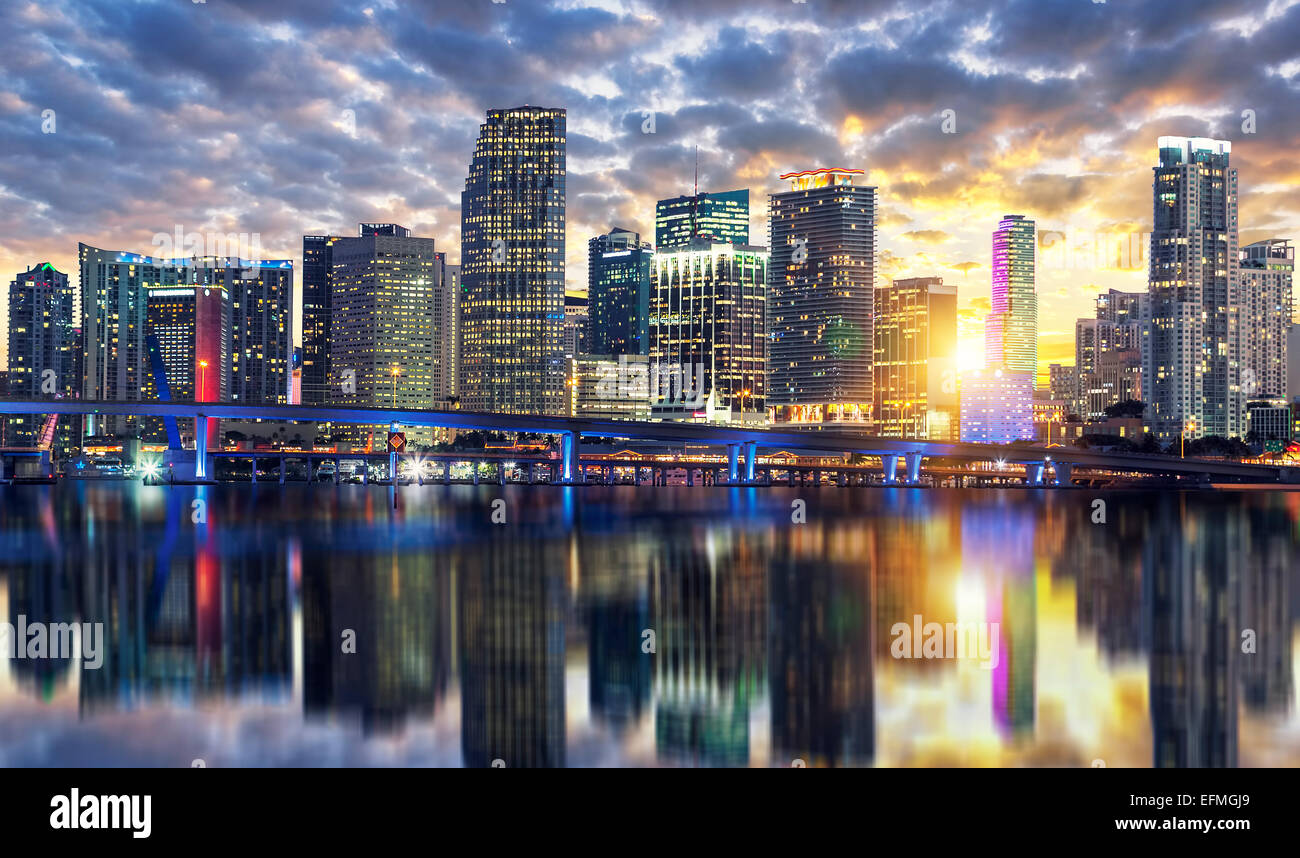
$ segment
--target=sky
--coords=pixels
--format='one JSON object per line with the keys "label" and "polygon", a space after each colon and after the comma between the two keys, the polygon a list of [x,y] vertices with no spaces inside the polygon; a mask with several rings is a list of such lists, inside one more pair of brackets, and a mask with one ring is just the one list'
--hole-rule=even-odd
{"label": "sky", "polygon": [[1240,241],[1296,237],[1300,210],[1300,0],[1129,2],[1085,0],[964,0],[928,3],[885,0],[616,0],[395,2],[262,0],[0,0],[5,36],[0,75],[0,283],[46,260],[76,279],[76,243],[150,254],[160,233],[246,233],[268,257],[300,260],[303,233],[355,234],[357,222],[401,222],[459,261],[460,195],[484,111],[527,104],[567,108],[567,290],[586,290],[586,240],[619,225],[652,237],[654,200],[691,192],[698,146],[701,191],[750,188],[752,243],[767,244],[767,195],[786,189],[778,174],[816,167],[858,167],[879,191],[877,279],[937,275],[958,286],[962,368],[979,366],[989,294],[990,234],[1005,213],[1030,216],[1039,228],[1040,365],[1073,362],[1073,326],[1104,289],[1146,290],[1146,236],[1151,224],[1151,172],[1160,135],[1229,139],[1240,176]]}

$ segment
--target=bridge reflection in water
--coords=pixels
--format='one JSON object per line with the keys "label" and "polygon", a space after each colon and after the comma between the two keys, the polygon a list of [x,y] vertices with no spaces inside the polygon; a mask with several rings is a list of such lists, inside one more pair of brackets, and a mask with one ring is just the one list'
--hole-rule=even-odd
{"label": "bridge reflection in water", "polygon": [[[658,493],[600,487],[539,492],[518,487],[401,488],[398,509],[364,487],[181,487],[72,483],[0,493],[0,601],[10,622],[102,622],[107,643],[103,666],[0,656],[0,757],[6,765],[357,765],[581,766],[592,765],[808,766],[989,765],[1227,766],[1300,764],[1293,678],[1300,607],[1300,493],[1108,493],[1106,523],[1095,525],[1092,493],[946,492],[712,488]],[[927,622],[997,621],[1001,659],[992,671],[971,660],[894,658],[890,629],[919,615]],[[804,502],[805,524],[791,521],[796,500]],[[1254,631],[1252,652],[1243,652],[1242,628]]]}

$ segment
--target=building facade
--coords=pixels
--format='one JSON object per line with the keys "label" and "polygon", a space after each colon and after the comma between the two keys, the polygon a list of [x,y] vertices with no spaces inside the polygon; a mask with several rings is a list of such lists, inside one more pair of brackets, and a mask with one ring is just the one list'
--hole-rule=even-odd
{"label": "building facade", "polygon": [[855,184],[861,170],[819,169],[781,175],[791,182],[791,190],[770,196],[770,227],[771,267],[770,281],[770,401],[776,423],[870,422],[872,406],[877,188]]}
{"label": "building facade", "polygon": [[986,322],[985,361],[987,367],[1003,366],[1013,372],[1028,372],[1036,377],[1038,370],[1038,317],[1035,278],[1035,222],[1022,215],[1006,215],[992,235],[992,285],[991,310]]}
{"label": "building facade", "polygon": [[960,440],[964,442],[1005,444],[1017,440],[1032,440],[1035,436],[1033,409],[1034,375],[1029,372],[990,368],[982,370],[972,370],[962,374],[960,382],[960,399],[961,417]]}
{"label": "building facade", "polygon": [[1240,340],[1237,315],[1238,239],[1238,176],[1230,162],[1230,142],[1199,138],[1160,137],[1158,141],[1159,163],[1153,170],[1153,229],[1150,246],[1148,296],[1143,318],[1143,383],[1149,429],[1160,440],[1169,441],[1184,433],[1191,437],[1214,436],[1241,437],[1244,433],[1244,402],[1240,389]]}
{"label": "building facade", "polygon": [[[81,351],[80,328],[75,313],[75,296],[67,274],[56,270],[51,263],[42,263],[16,275],[8,287],[8,365],[5,385],[0,388],[8,396],[31,399],[79,398],[81,389],[80,364]],[[41,421],[40,416],[12,415],[6,422],[5,443],[16,446],[28,446],[38,444]],[[57,421],[55,448],[64,453],[76,444],[80,417],[63,417]]]}
{"label": "building facade", "polygon": [[337,240],[332,247],[332,312],[329,343],[329,362],[333,372],[345,381],[335,402],[349,405],[402,408],[431,408],[438,394],[435,377],[441,342],[435,296],[442,290],[434,239],[412,236],[409,229],[395,224],[362,224],[359,237]]}
{"label": "building facade", "polygon": [[1239,317],[1241,340],[1241,392],[1247,399],[1286,396],[1288,381],[1288,337],[1293,317],[1293,291],[1294,249],[1288,240],[1270,239],[1241,248],[1239,262]]}
{"label": "building facade", "polygon": [[767,366],[766,303],[769,254],[766,248],[735,244],[717,244],[702,239],[684,248],[656,253],[649,314],[651,415],[664,419],[761,422],[765,415]]}
{"label": "building facade", "polygon": [[961,428],[955,364],[957,341],[957,290],[955,285],[945,285],[939,276],[896,280],[875,290],[873,413],[877,434],[886,437],[920,438],[947,441],[957,440]]}
{"label": "building facade", "polygon": [[641,241],[640,234],[616,227],[608,234],[591,238],[588,243],[588,290],[590,323],[589,336],[589,351],[604,355],[648,355],[649,348],[647,324],[653,249],[649,243]]}
{"label": "building facade", "polygon": [[690,246],[696,239],[704,239],[716,243],[749,244],[749,192],[747,188],[717,193],[697,193],[658,201],[656,207],[655,250],[662,251]]}
{"label": "building facade", "polygon": [[524,107],[489,111],[479,133],[462,200],[461,403],[465,409],[498,413],[561,414],[567,412],[566,385],[567,368],[563,352],[566,174],[566,114],[562,108]]}
{"label": "building facade", "polygon": [[304,235],[303,240],[302,301],[302,342],[301,401],[305,404],[325,404],[331,402],[331,393],[339,390],[339,380],[333,377],[329,364],[329,349],[333,245],[340,237],[324,235]]}

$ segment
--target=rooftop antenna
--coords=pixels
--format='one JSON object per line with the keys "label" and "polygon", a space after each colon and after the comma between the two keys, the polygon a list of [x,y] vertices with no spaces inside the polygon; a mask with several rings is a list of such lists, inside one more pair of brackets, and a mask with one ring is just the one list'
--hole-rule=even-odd
{"label": "rooftop antenna", "polygon": [[694,188],[693,194],[698,197],[698,144],[695,147],[695,165]]}

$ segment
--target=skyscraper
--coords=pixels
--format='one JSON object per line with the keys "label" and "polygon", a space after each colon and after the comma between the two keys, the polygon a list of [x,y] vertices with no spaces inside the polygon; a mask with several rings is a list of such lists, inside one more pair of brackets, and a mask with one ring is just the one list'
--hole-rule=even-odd
{"label": "skyscraper", "polygon": [[770,404],[776,406],[778,422],[814,423],[834,421],[868,421],[872,405],[873,302],[876,235],[876,187],[853,184],[862,170],[819,169],[781,175],[791,181],[791,190],[770,197],[771,291],[770,326]]}
{"label": "skyscraper", "polygon": [[339,237],[324,235],[304,235],[303,240],[303,308],[301,400],[305,404],[324,404],[331,401],[330,392],[339,390],[339,380],[333,377],[329,365],[329,347],[333,244]]}
{"label": "skyscraper", "polygon": [[1288,348],[1287,339],[1293,316],[1292,280],[1294,265],[1294,249],[1288,240],[1270,239],[1251,244],[1241,249],[1238,293],[1240,305],[1239,315],[1242,349],[1241,389],[1246,398],[1284,397],[1287,392]]}
{"label": "skyscraper", "polygon": [[1006,215],[992,235],[992,288],[991,309],[986,322],[986,368],[1004,367],[1013,372],[1029,372],[1033,378],[1037,375],[1038,341],[1037,298],[1035,288],[1035,222],[1021,215]]}
{"label": "skyscraper", "polygon": [[329,363],[333,372],[344,377],[336,402],[366,406],[404,408],[431,408],[436,398],[435,367],[442,343],[435,310],[436,296],[442,285],[432,238],[412,237],[409,229],[395,224],[360,224],[358,237],[335,240],[332,249],[332,285]]}
{"label": "skyscraper", "polygon": [[700,238],[689,246],[655,254],[649,318],[650,352],[650,391],[653,415],[664,419],[761,420],[766,404],[767,349],[766,310],[768,250],[741,244],[718,244]]}
{"label": "skyscraper", "polygon": [[[123,401],[139,400],[142,382],[147,371],[145,285],[163,282],[165,262],[134,254],[99,249],[79,243],[79,257],[83,342],[83,397],[89,399]],[[87,434],[129,432],[139,425],[137,419],[128,417],[89,415],[86,420]]]}
{"label": "skyscraper", "polygon": [[1095,420],[1102,417],[1106,407],[1127,399],[1141,399],[1141,310],[1147,295],[1140,293],[1129,293],[1112,289],[1096,298],[1096,318],[1077,319],[1075,338],[1077,388],[1071,398],[1074,404],[1066,406],[1086,419]]}
{"label": "skyscraper", "polygon": [[290,404],[293,375],[292,317],[293,313],[293,271],[290,262],[250,267],[225,267],[218,282],[228,291],[230,302],[230,348],[231,356],[229,397],[232,401],[273,404]]}
{"label": "skyscraper", "polygon": [[933,440],[958,440],[960,419],[955,364],[957,340],[957,290],[955,285],[945,285],[939,276],[897,280],[875,289],[873,420],[879,434],[885,437],[926,438]]}
{"label": "skyscraper", "polygon": [[655,249],[661,251],[688,246],[699,237],[716,243],[749,244],[749,192],[747,188],[718,193],[697,193],[658,201],[656,209]]}
{"label": "skyscraper", "polygon": [[461,266],[447,265],[445,253],[438,251],[435,255],[441,272],[441,287],[435,295],[435,315],[439,322],[439,328],[436,334],[435,384],[436,400],[449,405],[459,399],[459,375],[460,335],[459,313],[461,290]]}
{"label": "skyscraper", "polygon": [[588,243],[589,340],[591,353],[599,355],[646,355],[649,349],[647,322],[653,250],[649,242],[642,242],[639,234],[615,227],[610,233],[591,238]]}
{"label": "skyscraper", "polygon": [[563,347],[566,177],[566,114],[562,108],[524,107],[489,111],[480,131],[462,198],[462,309],[461,402],[467,410],[507,413],[561,414],[566,412],[565,390],[566,368]]}
{"label": "skyscraper", "polygon": [[1190,437],[1209,435],[1241,437],[1244,433],[1244,401],[1239,389],[1240,349],[1235,289],[1238,273],[1237,171],[1229,165],[1231,143],[1203,138],[1160,137],[1158,141],[1159,163],[1153,170],[1153,230],[1150,243],[1148,302],[1144,312],[1143,383],[1149,429],[1160,440],[1170,440],[1185,432]]}
{"label": "skyscraper", "polygon": [[[79,374],[80,331],[74,316],[74,294],[67,274],[58,271],[49,263],[43,263],[16,275],[9,286],[8,349],[7,385],[3,390],[6,395],[24,398],[72,398],[80,395],[81,381]],[[15,415],[7,423],[7,443],[24,445],[35,444],[39,417]],[[60,449],[71,445],[74,425],[80,425],[80,419],[60,418]]]}

